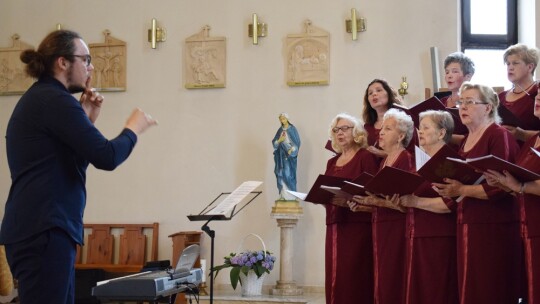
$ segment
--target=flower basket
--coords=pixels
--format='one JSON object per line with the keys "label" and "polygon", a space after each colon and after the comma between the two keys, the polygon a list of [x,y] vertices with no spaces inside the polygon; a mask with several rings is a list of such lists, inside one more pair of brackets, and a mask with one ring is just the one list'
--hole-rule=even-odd
{"label": "flower basket", "polygon": [[247,276],[242,272],[240,272],[239,276],[241,284],[242,296],[260,296],[262,293],[262,288],[264,280],[266,276],[266,273],[263,273],[259,278],[253,270],[249,270]]}
{"label": "flower basket", "polygon": [[224,258],[224,264],[217,266],[212,269],[217,277],[218,272],[225,268],[231,268],[230,275],[231,286],[236,289],[238,282],[242,285],[242,296],[254,296],[261,295],[262,291],[262,286],[265,276],[273,269],[275,258],[271,253],[266,250],[265,244],[261,237],[252,233],[244,237],[238,248],[239,252],[243,246],[245,239],[250,236],[253,236],[257,238],[261,241],[263,247],[263,251],[254,251],[248,250],[238,253],[232,253]]}

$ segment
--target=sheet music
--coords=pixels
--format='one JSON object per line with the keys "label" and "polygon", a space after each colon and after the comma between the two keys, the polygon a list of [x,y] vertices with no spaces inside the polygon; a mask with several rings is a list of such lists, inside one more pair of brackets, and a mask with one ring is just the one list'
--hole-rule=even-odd
{"label": "sheet music", "polygon": [[259,181],[245,181],[236,189],[230,194],[220,203],[214,208],[205,214],[212,215],[225,215],[228,213],[239,203],[250,193],[263,183]]}
{"label": "sheet music", "polygon": [[540,157],[540,152],[535,149],[532,147],[531,148],[531,149],[535,154],[536,155],[539,157]]}
{"label": "sheet music", "polygon": [[[485,178],[483,175],[478,178],[478,180],[472,185],[477,185],[481,183]],[[461,195],[463,196],[459,196],[455,201],[457,202],[461,202],[465,196]]]}
{"label": "sheet music", "polygon": [[151,271],[145,271],[147,272],[143,272],[134,274],[121,277],[115,278],[114,278],[107,280],[96,282],[96,286],[98,286],[109,283],[109,282],[122,279],[138,276],[139,276],[151,273]]}
{"label": "sheet music", "polygon": [[305,201],[306,197],[307,197],[307,193],[303,193],[290,190],[286,190],[288,193],[303,201]]}
{"label": "sheet music", "polygon": [[420,148],[417,146],[415,146],[415,160],[416,170],[418,171],[431,157]]}

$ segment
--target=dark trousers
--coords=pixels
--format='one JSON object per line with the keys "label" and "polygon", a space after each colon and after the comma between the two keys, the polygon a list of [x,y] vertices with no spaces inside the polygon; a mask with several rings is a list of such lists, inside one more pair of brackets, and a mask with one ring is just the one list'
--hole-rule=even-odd
{"label": "dark trousers", "polygon": [[5,245],[7,259],[14,277],[18,280],[18,291],[21,304],[74,304],[74,264],[76,253],[76,244],[72,238],[61,229],[57,228],[53,228],[48,230],[17,243],[9,244]]}

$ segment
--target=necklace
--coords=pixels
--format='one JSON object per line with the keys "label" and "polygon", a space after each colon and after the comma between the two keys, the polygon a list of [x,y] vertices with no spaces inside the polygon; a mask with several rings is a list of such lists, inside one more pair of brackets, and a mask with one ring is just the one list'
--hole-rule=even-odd
{"label": "necklace", "polygon": [[400,149],[392,158],[388,157],[385,159],[384,166],[391,166],[399,156],[404,149]]}
{"label": "necklace", "polygon": [[[520,94],[524,93],[529,96],[531,95],[528,92],[528,90],[537,82],[533,81],[526,89],[523,89],[519,84],[515,83],[512,89],[512,93],[516,94]],[[516,85],[520,90],[521,88],[521,92],[516,92],[515,89]]]}
{"label": "necklace", "polygon": [[456,102],[459,98],[459,96],[457,95],[453,95],[453,94],[449,96],[446,103],[448,104],[446,105],[448,108],[453,107],[455,107],[456,103]]}

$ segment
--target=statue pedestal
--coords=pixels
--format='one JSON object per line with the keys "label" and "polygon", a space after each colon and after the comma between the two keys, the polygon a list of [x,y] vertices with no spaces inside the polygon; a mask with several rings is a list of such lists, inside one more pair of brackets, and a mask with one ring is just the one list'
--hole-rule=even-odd
{"label": "statue pedestal", "polygon": [[277,200],[273,209],[271,215],[276,221],[281,230],[280,237],[280,278],[277,282],[276,286],[270,290],[270,294],[275,295],[287,296],[302,295],[303,291],[301,287],[298,287],[293,279],[292,258],[293,260],[293,231],[298,221],[303,215],[303,210],[298,201],[294,200]]}

